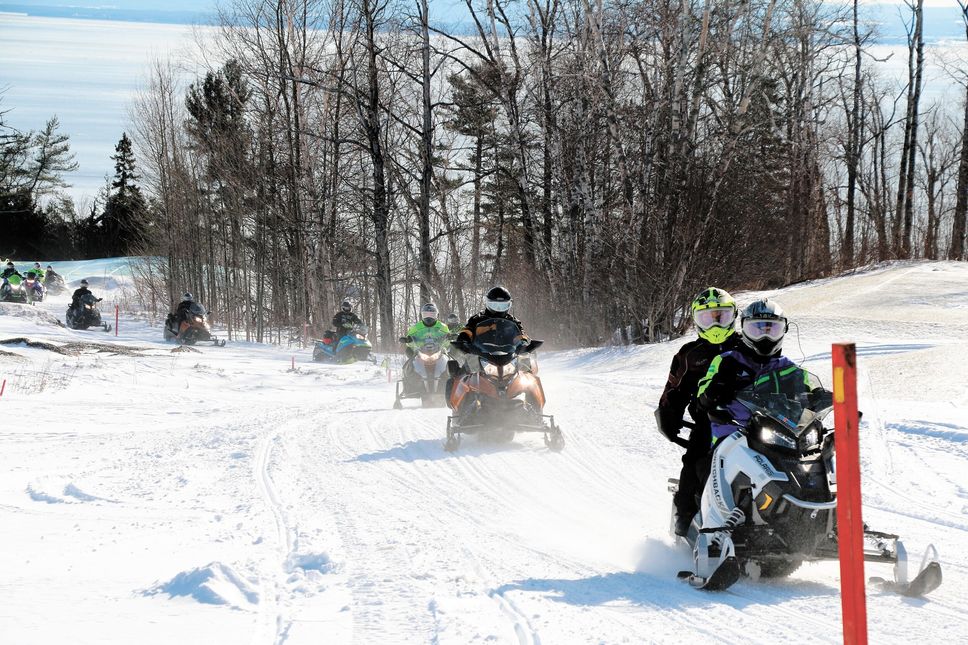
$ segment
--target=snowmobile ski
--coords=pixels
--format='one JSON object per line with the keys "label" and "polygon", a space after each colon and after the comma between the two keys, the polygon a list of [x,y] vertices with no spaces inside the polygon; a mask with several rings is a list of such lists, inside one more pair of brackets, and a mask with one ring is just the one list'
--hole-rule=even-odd
{"label": "snowmobile ski", "polygon": [[879,577],[871,577],[868,581],[878,585],[881,589],[910,597],[921,597],[934,590],[942,583],[943,578],[937,550],[932,544],[928,546],[923,557],[919,571],[913,580],[907,581],[907,555],[902,542],[897,542],[895,547],[896,551],[895,580],[889,580]]}
{"label": "snowmobile ski", "polygon": [[727,589],[739,580],[741,571],[738,561],[735,556],[729,556],[723,560],[713,573],[707,578],[697,575],[690,571],[681,571],[677,574],[678,578],[687,582],[694,588],[710,591],[721,591]]}

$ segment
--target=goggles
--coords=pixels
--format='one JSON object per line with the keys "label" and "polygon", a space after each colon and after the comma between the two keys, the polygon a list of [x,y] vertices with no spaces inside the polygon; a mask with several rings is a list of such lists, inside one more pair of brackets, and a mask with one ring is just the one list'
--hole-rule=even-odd
{"label": "goggles", "polygon": [[755,341],[765,338],[775,341],[780,340],[785,335],[787,324],[786,319],[757,319],[751,318],[744,321],[742,327],[744,335],[748,338]]}
{"label": "goggles", "polygon": [[503,301],[487,300],[486,305],[487,309],[497,312],[507,312],[511,307],[511,300]]}
{"label": "goggles", "polygon": [[694,313],[694,319],[695,323],[700,329],[705,330],[715,326],[722,327],[731,327],[735,318],[735,310],[731,307],[719,307],[699,310]]}

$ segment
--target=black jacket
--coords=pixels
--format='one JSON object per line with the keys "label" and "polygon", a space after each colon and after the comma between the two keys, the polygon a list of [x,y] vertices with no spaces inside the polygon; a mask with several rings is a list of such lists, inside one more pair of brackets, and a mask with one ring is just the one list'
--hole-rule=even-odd
{"label": "black jacket", "polygon": [[76,289],[72,296],[72,306],[75,307],[77,306],[81,297],[85,295],[93,295],[91,291],[85,287],[81,287]]}
{"label": "black jacket", "polygon": [[683,417],[687,408],[697,426],[708,434],[709,421],[707,415],[700,411],[698,403],[698,387],[700,379],[705,376],[710,364],[714,358],[724,352],[735,349],[742,344],[737,333],[733,333],[723,344],[713,344],[700,337],[682,346],[673,358],[667,381],[656,411],[656,419],[660,431],[671,441],[677,437],[679,429],[683,427]]}
{"label": "black jacket", "polygon": [[476,333],[476,328],[484,321],[490,319],[502,319],[509,320],[515,323],[521,331],[522,335],[528,338],[520,321],[508,312],[491,313],[485,310],[475,314],[468,320],[463,329],[461,329],[458,335],[458,339],[465,342],[470,343],[475,339]]}
{"label": "black jacket", "polygon": [[18,272],[15,268],[10,268],[8,267],[3,270],[2,274],[0,274],[0,278],[6,279],[13,275],[16,275],[22,279],[23,279],[23,275]]}
{"label": "black jacket", "polygon": [[338,334],[344,334],[356,325],[364,325],[363,321],[353,312],[338,311],[333,318],[332,323]]}

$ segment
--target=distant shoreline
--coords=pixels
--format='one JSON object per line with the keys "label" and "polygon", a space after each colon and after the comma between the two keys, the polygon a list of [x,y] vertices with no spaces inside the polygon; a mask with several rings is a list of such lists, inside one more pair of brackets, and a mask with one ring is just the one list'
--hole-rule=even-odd
{"label": "distant shoreline", "polygon": [[215,25],[215,14],[211,12],[195,11],[130,9],[108,8],[100,7],[96,8],[68,6],[31,5],[0,3],[0,16],[13,15],[22,17],[65,18],[161,24],[186,25]]}
{"label": "distant shoreline", "polygon": [[[212,11],[145,9],[123,9],[111,7],[93,7],[21,4],[0,2],[0,16],[11,15],[31,17],[133,22],[160,24],[209,26],[217,24],[217,14]],[[903,4],[899,1],[891,3],[866,2],[861,5],[862,21],[867,26],[877,26],[878,34],[874,42],[881,45],[904,45],[907,41],[907,34],[900,14],[904,8]],[[925,38],[927,44],[965,40],[965,29],[960,11],[953,1],[950,6],[924,6]],[[431,14],[432,22],[446,25],[451,29],[461,31],[463,27],[472,32],[472,24],[465,21],[464,17],[455,15],[445,7],[438,6]],[[457,0],[446,5],[456,6]]]}

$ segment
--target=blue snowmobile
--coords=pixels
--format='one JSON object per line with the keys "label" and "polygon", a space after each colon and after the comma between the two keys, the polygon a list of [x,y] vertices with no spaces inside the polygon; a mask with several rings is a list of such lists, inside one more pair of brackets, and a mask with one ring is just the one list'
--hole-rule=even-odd
{"label": "blue snowmobile", "polygon": [[326,362],[343,364],[366,360],[370,360],[372,345],[367,338],[368,329],[367,325],[356,325],[340,338],[335,331],[326,331],[324,337],[315,341],[313,353],[313,360],[317,362]]}

